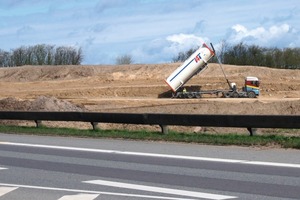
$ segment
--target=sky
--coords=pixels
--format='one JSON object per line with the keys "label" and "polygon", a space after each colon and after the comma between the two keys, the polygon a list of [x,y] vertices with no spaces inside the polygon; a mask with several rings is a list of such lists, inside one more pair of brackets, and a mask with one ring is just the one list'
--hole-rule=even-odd
{"label": "sky", "polygon": [[130,55],[134,63],[152,64],[159,63],[170,63],[179,53],[206,43],[213,43],[217,50],[221,45],[222,41],[232,45],[242,42],[248,45],[258,45],[264,47],[275,47],[279,48],[300,47],[300,0],[181,0],[57,0],[0,0],[0,49],[7,51],[23,46],[30,46],[41,44],[60,46],[70,46],[82,49],[84,59],[82,64],[96,65],[101,64],[115,64],[117,56]]}

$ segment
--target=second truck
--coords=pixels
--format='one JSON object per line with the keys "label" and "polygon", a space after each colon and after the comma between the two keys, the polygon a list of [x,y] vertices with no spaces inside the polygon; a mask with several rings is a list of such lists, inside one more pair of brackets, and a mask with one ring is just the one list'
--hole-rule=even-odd
{"label": "second truck", "polygon": [[211,58],[215,56],[215,50],[212,44],[210,49],[204,42],[202,46],[197,50],[181,65],[168,77],[165,81],[169,86],[173,92],[172,95],[173,98],[201,98],[205,94],[215,94],[215,95],[227,98],[239,98],[243,97],[250,98],[256,98],[260,93],[259,85],[260,83],[258,77],[249,76],[245,78],[245,83],[243,89],[238,89],[235,83],[230,83],[227,78],[221,63],[219,62],[221,68],[227,83],[229,87],[228,89],[208,90],[203,90],[187,91],[184,86],[191,78],[199,73],[203,72],[207,67],[208,62]]}

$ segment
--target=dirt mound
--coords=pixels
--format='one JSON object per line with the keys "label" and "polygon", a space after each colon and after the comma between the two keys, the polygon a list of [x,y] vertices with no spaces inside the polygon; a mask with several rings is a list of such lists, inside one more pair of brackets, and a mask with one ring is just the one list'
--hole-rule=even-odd
{"label": "dirt mound", "polygon": [[23,100],[11,97],[0,100],[0,110],[5,111],[79,111],[81,112],[85,110],[82,106],[78,106],[69,102],[65,100],[61,100],[54,97],[49,97],[41,96],[36,99],[32,101],[27,100]]}
{"label": "dirt mound", "polygon": [[62,80],[62,79],[66,80],[85,77],[91,76],[95,74],[94,68],[93,67],[83,66],[24,66],[22,67],[16,67],[1,69],[0,72],[0,80],[5,81],[17,81],[21,82],[32,81],[58,80]]}
{"label": "dirt mound", "polygon": [[[0,81],[10,81],[14,82],[33,81],[62,80],[68,80],[96,76],[102,79],[103,82],[107,81],[126,80],[147,80],[151,81],[157,79],[162,80],[168,77],[175,69],[181,65],[181,63],[168,63],[166,64],[145,64],[123,65],[97,65],[91,66],[87,65],[53,66],[29,66],[6,68],[0,68]],[[274,78],[278,80],[300,80],[300,70],[274,69],[265,67],[247,66],[223,65],[225,72],[228,77],[239,77],[254,76],[268,80]],[[194,81],[203,79],[206,80],[210,77],[219,77],[223,80],[224,79],[222,71],[218,64],[210,63],[205,71],[195,77],[198,78],[192,78]]]}
{"label": "dirt mound", "polygon": [[27,111],[31,104],[30,101],[26,100],[26,101],[11,97],[10,97],[8,98],[7,98],[0,100],[0,110],[3,111],[15,111],[19,110],[20,111]]}
{"label": "dirt mound", "polygon": [[29,110],[34,111],[77,111],[81,112],[84,111],[84,108],[71,103],[65,100],[61,100],[54,97],[50,97],[40,96],[32,102],[29,108]]}

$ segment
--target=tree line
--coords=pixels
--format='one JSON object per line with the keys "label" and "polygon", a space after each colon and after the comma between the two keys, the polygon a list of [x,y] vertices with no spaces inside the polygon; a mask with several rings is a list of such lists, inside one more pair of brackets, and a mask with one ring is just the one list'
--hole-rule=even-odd
{"label": "tree line", "polygon": [[0,49],[0,67],[11,67],[27,65],[80,65],[83,59],[83,56],[81,48],[77,48],[68,46],[59,46],[57,47],[54,45],[39,44],[32,46],[22,46],[18,48],[14,49],[10,51],[5,51]]}
{"label": "tree line", "polygon": [[[230,45],[225,42],[222,42],[221,47],[217,53],[219,59],[223,64],[240,65],[267,66],[265,67],[288,69],[300,69],[300,48],[285,48],[281,49],[277,48],[268,48],[262,47],[255,45],[247,45],[242,42],[238,44],[234,45]],[[172,62],[183,62],[199,48],[192,48],[186,51],[178,53],[178,55],[173,58]],[[216,57],[212,58],[212,62],[218,62]]]}
{"label": "tree line", "polygon": [[[217,52],[218,58],[223,64],[240,65],[246,65],[263,66],[275,68],[292,69],[300,69],[300,48],[285,48],[281,49],[277,48],[267,48],[254,45],[247,45],[242,42],[235,45],[230,45],[223,41],[220,48]],[[82,49],[68,46],[61,46],[57,47],[54,45],[39,44],[32,46],[24,46],[8,51],[0,50],[0,67],[10,67],[28,65],[80,65],[83,59]],[[179,52],[172,60],[172,62],[182,62],[189,58],[199,47],[191,48],[184,52]],[[124,55],[116,58],[116,64],[131,64],[133,61],[131,55]],[[218,62],[217,58],[213,57],[212,62]]]}

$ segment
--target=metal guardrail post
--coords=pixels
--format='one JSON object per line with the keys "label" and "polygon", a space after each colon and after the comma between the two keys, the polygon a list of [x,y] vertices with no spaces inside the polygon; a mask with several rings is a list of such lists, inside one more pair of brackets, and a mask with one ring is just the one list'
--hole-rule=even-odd
{"label": "metal guardrail post", "polygon": [[168,134],[168,126],[166,125],[159,125],[161,128],[161,132],[164,134]]}
{"label": "metal guardrail post", "polygon": [[98,130],[99,128],[99,123],[97,122],[91,122],[91,124],[93,128],[93,130]]}
{"label": "metal guardrail post", "polygon": [[249,131],[250,135],[251,136],[257,135],[256,134],[257,129],[255,128],[248,127],[247,130]]}
{"label": "metal guardrail post", "polygon": [[36,124],[36,125],[37,128],[41,127],[42,123],[42,121],[40,120],[34,120]]}

